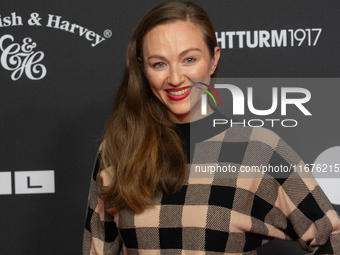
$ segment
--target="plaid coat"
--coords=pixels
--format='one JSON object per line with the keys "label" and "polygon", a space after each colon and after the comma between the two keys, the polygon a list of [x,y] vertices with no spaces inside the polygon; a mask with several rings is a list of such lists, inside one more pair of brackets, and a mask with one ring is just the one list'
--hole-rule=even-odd
{"label": "plaid coat", "polygon": [[[84,235],[83,248],[83,255],[146,254],[184,254],[207,255],[228,254],[251,255],[256,254],[256,248],[275,238],[297,241],[301,247],[310,254],[340,254],[340,221],[338,215],[310,173],[302,171],[304,164],[299,157],[279,136],[267,129],[236,126],[204,132],[199,138],[189,139],[189,124],[179,125],[185,139],[188,155],[190,175],[185,185],[174,195],[170,197],[162,193],[155,197],[154,206],[140,214],[136,214],[128,208],[117,211],[115,208],[106,208],[105,203],[97,194],[100,188],[99,179],[107,186],[110,180],[106,169],[98,176],[98,161],[95,167],[91,183]],[[209,121],[217,116],[214,114],[191,124],[191,130],[195,130],[194,124],[199,129],[201,121]],[[250,170],[253,165],[261,170],[273,168],[282,169],[278,172],[262,171],[246,172],[245,169]]]}

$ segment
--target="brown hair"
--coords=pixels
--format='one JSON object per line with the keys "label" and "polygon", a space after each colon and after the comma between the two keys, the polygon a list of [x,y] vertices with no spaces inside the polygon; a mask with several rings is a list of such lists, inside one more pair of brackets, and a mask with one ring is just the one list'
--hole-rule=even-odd
{"label": "brown hair", "polygon": [[180,20],[193,22],[202,29],[205,42],[212,58],[214,54],[214,50],[217,44],[212,23],[204,10],[195,4],[184,2],[174,1],[160,4],[152,9],[143,19],[136,29],[127,48],[126,65],[122,81],[117,93],[114,103],[111,116],[107,126],[101,156],[102,168],[112,169],[110,184],[101,194],[108,205],[120,208],[128,207],[138,213],[153,205],[153,200],[157,192],[161,190],[170,196],[181,188],[185,182],[187,171],[186,154],[181,143],[180,134],[176,124],[171,121],[172,113],[155,97],[145,76],[142,69],[138,63],[138,58],[142,58],[142,49],[144,38],[149,31],[158,25]]}

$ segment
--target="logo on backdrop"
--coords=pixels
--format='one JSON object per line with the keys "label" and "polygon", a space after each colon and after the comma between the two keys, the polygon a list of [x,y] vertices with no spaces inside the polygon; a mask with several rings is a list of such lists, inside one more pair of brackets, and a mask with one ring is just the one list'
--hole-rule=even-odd
{"label": "logo on backdrop", "polygon": [[[47,72],[46,67],[40,63],[44,57],[44,53],[41,51],[34,51],[37,46],[37,44],[29,37],[24,38],[21,45],[18,43],[14,43],[14,37],[8,34],[4,35],[0,38],[0,48],[2,52],[0,61],[3,68],[9,71],[12,71],[11,78],[14,81],[19,80],[24,73],[30,80],[39,80],[45,77]],[[8,41],[10,44],[6,47]]]}
{"label": "logo on backdrop", "polygon": [[230,31],[214,32],[218,43],[220,43],[221,49],[246,48],[280,47],[284,47],[291,46],[289,47],[302,46],[316,46],[323,28],[308,28],[304,29],[300,28],[295,30],[291,29],[273,30],[269,31],[265,30],[245,31]]}
{"label": "logo on backdrop", "polygon": [[13,172],[0,172],[0,195],[22,194],[55,193],[55,177],[54,170],[48,170],[44,171],[15,171],[13,176]]}
{"label": "logo on backdrop", "polygon": [[[88,41],[92,42],[91,46],[94,47],[100,43],[106,40],[105,38],[111,38],[112,34],[111,30],[107,29],[104,32],[104,37],[87,28],[75,23],[72,23],[66,20],[62,20],[62,16],[54,15],[49,13],[45,27],[57,29],[67,32],[80,35],[78,37],[83,37]],[[24,26],[23,25],[22,17],[13,12],[11,16],[7,16],[2,18],[0,14],[0,28],[3,27]],[[44,18],[40,17],[39,13],[34,12],[30,14],[30,17],[27,22],[29,26],[35,26],[39,27],[43,26]]]}
{"label": "logo on backdrop", "polygon": [[[0,40],[1,60],[0,59],[1,65],[4,69],[12,72],[11,79],[15,81],[21,78],[25,74],[30,80],[38,80],[42,79],[46,76],[47,70],[45,66],[41,63],[44,58],[45,53],[41,51],[37,51],[37,43],[30,37],[24,38],[21,43],[15,42],[15,38],[10,34],[6,34],[1,36]],[[44,26],[50,28],[61,30],[77,35],[84,38],[91,43],[91,46],[94,47],[112,36],[112,30],[106,29],[103,33],[103,37],[93,31],[78,24],[70,22],[61,18],[63,17],[49,13],[47,18],[40,17],[40,13],[32,12],[26,24],[30,26],[40,27]],[[3,17],[0,14],[0,28],[24,26],[23,18],[13,11],[11,15]]]}

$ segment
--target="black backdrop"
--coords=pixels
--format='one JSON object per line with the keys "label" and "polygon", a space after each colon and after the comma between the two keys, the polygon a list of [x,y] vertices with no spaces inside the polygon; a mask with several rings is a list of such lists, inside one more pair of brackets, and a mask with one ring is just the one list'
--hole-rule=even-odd
{"label": "black backdrop", "polygon": [[[1,144],[0,187],[0,254],[10,255],[25,254],[80,254],[84,221],[90,177],[95,156],[116,89],[122,76],[127,43],[135,27],[148,10],[160,2],[156,0],[140,1],[135,0],[123,1],[84,0],[80,1],[2,0],[0,4],[0,35],[2,39],[0,75],[0,140]],[[240,48],[238,35],[234,36],[232,49],[226,36],[219,69],[219,77],[270,77],[339,78],[340,53],[339,49],[340,31],[340,3],[336,1],[253,1],[249,0],[219,1],[193,0],[208,12],[212,19],[218,36],[222,40],[222,32],[257,31],[287,30],[287,46],[261,47],[250,48],[244,43],[244,47]],[[277,240],[260,248],[259,254],[304,254],[296,244]],[[9,55],[23,54],[17,56],[23,61],[18,67],[17,80],[12,80],[11,75],[16,70],[6,70],[6,64],[13,68],[18,64],[9,62]],[[322,148],[312,147],[317,156],[326,149],[340,144],[338,134],[334,132],[328,144]],[[286,139],[293,148],[303,146],[295,142],[302,134],[294,133]],[[323,99],[331,102],[338,101],[340,87],[334,86],[330,98]],[[328,125],[340,126],[336,117],[339,109],[334,107]],[[24,38],[30,38],[33,49],[22,47]],[[56,21],[60,15],[60,25],[52,21],[52,27],[48,26],[50,16]],[[30,76],[36,65],[37,71],[46,69],[46,75],[42,72]],[[20,174],[30,183],[20,183]],[[298,44],[303,34],[307,35],[299,47]],[[303,159],[304,149],[296,149]],[[102,41],[93,47],[97,37]],[[316,41],[316,36],[320,27],[322,31]],[[297,33],[292,43],[290,36]],[[309,30],[311,37],[309,47],[308,42]],[[73,23],[74,27],[74,33],[70,32]],[[19,46],[17,54],[12,52]],[[18,44],[7,51],[12,44]],[[52,171],[52,176],[44,176]],[[316,122],[322,129],[322,123]]]}

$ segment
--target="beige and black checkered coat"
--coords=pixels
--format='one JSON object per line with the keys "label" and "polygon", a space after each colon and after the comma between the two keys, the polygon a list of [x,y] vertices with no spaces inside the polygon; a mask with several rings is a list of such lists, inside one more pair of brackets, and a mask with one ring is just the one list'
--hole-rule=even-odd
{"label": "beige and black checkered coat", "polygon": [[[106,184],[110,181],[105,171],[98,177],[98,163],[96,166],[91,183],[83,246],[83,255],[146,254],[144,255],[165,254],[209,255],[228,254],[256,255],[256,248],[275,238],[297,241],[302,248],[310,254],[340,254],[340,220],[336,212],[310,173],[299,171],[304,164],[299,157],[279,136],[267,129],[235,126],[209,132],[204,132],[199,139],[191,139],[189,143],[188,132],[189,124],[183,124],[179,127],[186,138],[187,145],[190,174],[186,184],[171,198],[161,193],[155,198],[154,207],[140,214],[136,214],[130,209],[117,210],[113,208],[107,209],[102,199],[97,196],[99,177]],[[290,171],[276,174],[259,172],[255,173],[240,172],[247,166],[277,166]],[[236,168],[237,172],[217,171],[217,165]],[[207,165],[215,166],[215,171],[203,172]],[[210,116],[200,121],[210,121],[215,116]],[[191,125],[200,127],[199,121]]]}

